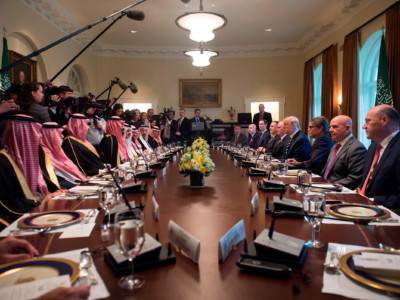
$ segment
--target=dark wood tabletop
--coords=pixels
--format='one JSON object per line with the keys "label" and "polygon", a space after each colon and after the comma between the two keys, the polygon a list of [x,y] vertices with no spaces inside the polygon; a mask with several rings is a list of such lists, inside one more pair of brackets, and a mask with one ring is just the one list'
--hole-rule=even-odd
{"label": "dark wood tabletop", "polygon": [[[320,249],[310,249],[302,272],[308,272],[311,276],[311,283],[302,282],[300,274],[292,273],[289,279],[277,279],[244,273],[235,264],[243,250],[244,242],[240,243],[221,265],[218,261],[218,244],[221,237],[240,220],[244,220],[247,241],[252,241],[254,229],[258,233],[271,225],[271,216],[265,214],[266,197],[272,202],[272,197],[279,193],[267,193],[257,189],[257,181],[262,177],[250,177],[252,184],[252,193],[249,189],[249,178],[246,174],[246,169],[238,167],[226,153],[211,148],[211,157],[215,164],[215,171],[204,179],[205,188],[192,190],[189,186],[189,179],[178,172],[179,155],[168,164],[165,177],[161,169],[157,170],[157,189],[154,195],[160,207],[160,218],[158,222],[154,220],[152,201],[154,179],[143,179],[148,185],[148,192],[144,194],[129,194],[128,199],[145,204],[145,231],[154,237],[157,233],[160,241],[165,247],[168,242],[168,222],[172,220],[201,241],[200,261],[197,265],[183,255],[176,253],[176,264],[145,271],[138,273],[147,281],[141,289],[130,292],[118,288],[117,280],[105,262],[101,253],[94,256],[94,262],[113,299],[133,298],[140,299],[299,299],[311,298],[337,299],[343,297],[321,293],[324,262],[328,242],[377,247],[379,242],[400,248],[399,227],[369,226],[351,224],[347,225],[334,225],[322,224],[320,233],[317,237],[326,245]],[[100,226],[104,212],[100,212],[96,226],[89,238],[59,239],[60,232],[25,237],[37,247],[41,255],[88,247],[93,250],[113,244],[113,231],[109,242],[102,242],[100,238]],[[311,239],[311,226],[304,219],[278,219],[275,224],[275,231],[306,240]],[[99,206],[96,199],[82,200],[52,200],[43,204],[38,210],[52,210],[94,208]],[[350,202],[366,203],[360,195],[335,195],[327,195],[327,199],[338,199]],[[255,192],[259,192],[259,207],[254,216],[250,216],[250,203]],[[300,200],[301,195],[287,191],[283,197]],[[299,294],[293,294],[293,285],[299,286]],[[293,179],[283,178],[287,182]]]}

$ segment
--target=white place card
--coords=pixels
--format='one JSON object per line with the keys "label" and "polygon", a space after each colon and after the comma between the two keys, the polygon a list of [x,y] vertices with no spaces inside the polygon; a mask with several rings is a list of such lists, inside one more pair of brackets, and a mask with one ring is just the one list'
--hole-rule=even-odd
{"label": "white place card", "polygon": [[162,176],[165,176],[166,174],[166,168],[165,166],[162,170]]}
{"label": "white place card", "polygon": [[0,299],[15,300],[35,299],[49,292],[57,287],[70,287],[70,277],[71,276],[67,275],[60,276],[42,279],[18,284],[1,288],[0,289]]}
{"label": "white place card", "polygon": [[353,260],[356,268],[358,269],[367,271],[369,273],[379,274],[389,276],[396,276],[396,277],[400,276],[400,256],[396,253],[390,254],[386,253],[366,252],[362,252],[361,255],[353,255]]}
{"label": "white place card", "polygon": [[245,230],[244,223],[243,219],[236,224],[220,239],[219,243],[218,254],[218,258],[220,262],[224,261],[228,255],[237,244],[245,238]]}
{"label": "white place card", "polygon": [[256,209],[259,207],[259,196],[258,192],[256,192],[251,201],[252,204],[255,210]]}
{"label": "white place card", "polygon": [[252,192],[252,182],[250,177],[248,178],[249,186],[249,191]]}
{"label": "white place card", "polygon": [[196,263],[198,263],[200,254],[200,240],[195,237],[187,232],[174,222],[175,221],[170,220],[168,226],[168,235],[169,239],[174,247],[180,251],[189,258]]}
{"label": "white place card", "polygon": [[159,219],[160,214],[159,210],[159,206],[154,196],[152,198],[153,209],[153,213],[156,221],[160,220]]}
{"label": "white place card", "polygon": [[154,181],[154,188],[153,186],[154,193],[157,189],[157,177]]}

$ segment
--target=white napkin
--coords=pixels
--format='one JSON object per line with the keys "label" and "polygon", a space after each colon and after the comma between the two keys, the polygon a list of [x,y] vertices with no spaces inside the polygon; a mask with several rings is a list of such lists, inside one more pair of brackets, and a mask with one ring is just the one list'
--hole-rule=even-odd
{"label": "white napkin", "polygon": [[[340,295],[345,297],[366,300],[393,299],[397,299],[396,297],[392,297],[365,287],[364,285],[356,283],[350,279],[341,271],[341,275],[329,274],[326,272],[323,273],[323,282],[322,293],[333,294]],[[330,257],[329,253],[340,247],[344,249],[344,253],[360,250],[367,249],[373,249],[360,246],[349,245],[330,243],[329,242],[325,262],[326,263],[330,262]]]}
{"label": "white napkin", "polygon": [[[393,219],[398,220],[398,222],[396,223],[392,222],[394,223],[388,222],[389,223],[381,222],[371,222],[367,225],[382,226],[400,226],[400,216],[386,208],[382,206],[377,206],[380,208],[390,211],[390,218]],[[322,219],[322,223],[325,224],[341,224],[350,225],[355,223],[343,221],[339,220],[327,219]],[[331,218],[335,218],[335,216],[331,215],[327,215]]]}
{"label": "white napkin", "polygon": [[71,194],[72,193],[86,193],[90,192],[97,193],[99,186],[95,185],[81,185],[74,187],[69,190]]}
{"label": "white napkin", "polygon": [[[89,299],[95,299],[106,298],[110,296],[110,295],[105,285],[96,268],[94,264],[91,268],[94,277],[98,280],[98,284],[93,286],[91,286]],[[83,251],[87,251],[90,249],[86,248],[82,248],[84,249],[79,249],[60,253],[52,254],[45,255],[44,257],[59,257],[71,260],[77,262],[79,265],[80,257],[80,253]],[[79,282],[79,280],[77,280],[73,286],[78,286]]]}
{"label": "white napkin", "polygon": [[[76,222],[78,223],[53,229],[43,234],[62,232],[63,233],[59,238],[65,238],[89,237],[95,225],[95,222],[98,214],[98,210],[96,208],[95,215],[91,217],[88,224],[85,224],[81,222]],[[11,230],[18,230],[18,221],[21,219],[31,215],[32,214],[24,214],[22,217],[15,221],[7,227],[2,231],[0,233],[0,237],[5,237],[9,235]],[[37,232],[24,232],[13,236],[33,235],[38,234]],[[76,210],[83,213],[86,215],[91,209]]]}

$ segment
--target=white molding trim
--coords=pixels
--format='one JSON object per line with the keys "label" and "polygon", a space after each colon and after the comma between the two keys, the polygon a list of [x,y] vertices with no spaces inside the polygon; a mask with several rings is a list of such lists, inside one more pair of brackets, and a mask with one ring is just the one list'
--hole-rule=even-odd
{"label": "white molding trim", "polygon": [[265,102],[263,103],[270,102],[279,102],[279,120],[283,120],[284,116],[285,98],[285,96],[276,96],[272,97],[270,96],[266,96],[264,97],[245,97],[244,100],[245,108],[245,112],[251,112],[251,102]]}

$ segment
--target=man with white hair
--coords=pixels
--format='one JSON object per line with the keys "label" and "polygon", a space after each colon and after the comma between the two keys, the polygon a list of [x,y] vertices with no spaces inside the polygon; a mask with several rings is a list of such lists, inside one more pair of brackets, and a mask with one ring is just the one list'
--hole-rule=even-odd
{"label": "man with white hair", "polygon": [[397,213],[400,213],[400,135],[399,128],[400,116],[396,109],[388,105],[380,105],[374,107],[368,111],[363,128],[366,132],[367,138],[373,141],[367,152],[362,180],[357,191],[363,195],[374,198],[374,202],[393,210]]}
{"label": "man with white hair", "polygon": [[330,123],[330,132],[332,140],[336,142],[332,148],[328,157],[327,163],[321,172],[321,176],[331,181],[345,186],[350,189],[355,189],[361,182],[365,159],[366,149],[363,144],[358,141],[352,134],[352,119],[345,115],[340,115],[333,118]]}
{"label": "man with white hair", "polygon": [[309,140],[307,136],[300,131],[300,126],[298,118],[294,116],[289,116],[284,119],[283,124],[284,133],[289,137],[284,147],[283,156],[280,158],[285,159],[293,158],[298,162],[302,162],[308,159],[311,149],[311,145]]}

